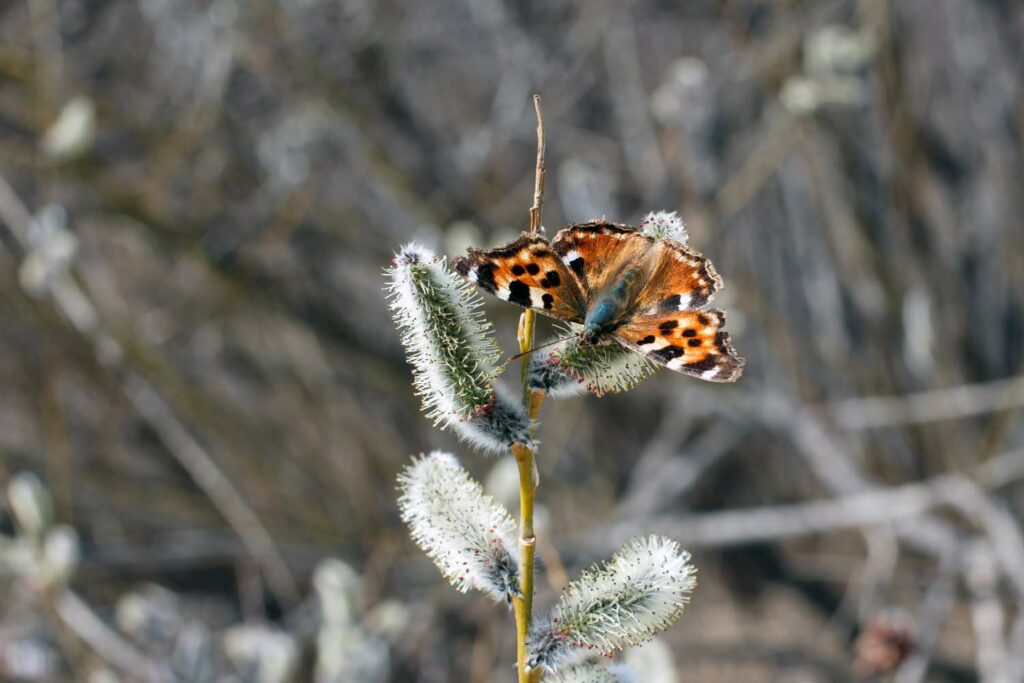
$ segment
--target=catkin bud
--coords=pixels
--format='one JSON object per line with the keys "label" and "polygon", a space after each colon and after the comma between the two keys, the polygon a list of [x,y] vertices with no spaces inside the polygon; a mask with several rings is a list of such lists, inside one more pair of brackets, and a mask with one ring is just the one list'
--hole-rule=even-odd
{"label": "catkin bud", "polygon": [[19,472],[12,479],[7,488],[8,501],[15,520],[21,532],[27,536],[34,538],[41,537],[52,521],[52,502],[48,491],[38,477],[33,472]]}
{"label": "catkin bud", "polygon": [[619,677],[614,674],[602,664],[593,662],[578,665],[548,676],[543,677],[543,683],[622,683]]}
{"label": "catkin bud", "polygon": [[662,639],[656,638],[649,642],[626,650],[623,663],[611,667],[612,671],[617,675],[621,683],[631,683],[635,681],[639,683],[675,683],[679,678],[671,650]]}
{"label": "catkin bud", "polygon": [[343,627],[353,622],[359,611],[360,600],[363,594],[362,579],[355,570],[341,560],[330,558],[320,562],[313,573],[313,586],[319,598],[323,622],[330,626]]}
{"label": "catkin bud", "polygon": [[670,626],[681,616],[696,582],[695,570],[689,562],[690,556],[673,540],[653,535],[633,539],[603,566],[589,569],[567,587],[553,612],[530,631],[528,646],[530,651],[529,666],[553,672],[579,662],[592,654],[609,654],[644,642]]}
{"label": "catkin bud", "polygon": [[252,672],[252,679],[260,683],[283,683],[294,680],[300,657],[300,649],[295,639],[289,634],[263,625],[253,624],[242,624],[227,629],[223,636],[223,647],[226,655],[238,668],[244,671]]}
{"label": "catkin bud", "polygon": [[66,584],[74,573],[80,559],[80,544],[78,535],[74,528],[64,525],[58,525],[47,532],[43,542],[39,558],[36,579],[48,586],[57,586]]}
{"label": "catkin bud", "polygon": [[455,428],[461,437],[483,450],[502,453],[515,443],[531,444],[529,419],[521,402],[494,385],[499,351],[490,334],[491,329],[479,310],[482,302],[477,292],[450,271],[444,259],[421,247],[411,244],[403,247],[387,271],[389,296],[394,319],[401,332],[408,359],[413,367],[415,389],[421,397],[424,411],[437,424]]}
{"label": "catkin bud", "polygon": [[545,349],[539,349],[532,354],[528,380],[530,388],[546,392],[549,397],[560,398],[578,395],[589,391],[597,396],[629,390],[654,373],[658,367],[643,356],[615,342],[598,346],[582,343],[580,336],[570,336],[560,343]]}
{"label": "catkin bud", "polygon": [[667,238],[685,244],[688,239],[688,234],[684,222],[675,212],[660,211],[662,212],[649,212],[639,227],[642,232],[655,239],[662,239]]}
{"label": "catkin bud", "polygon": [[413,539],[437,565],[446,578],[462,593],[472,588],[485,592],[497,600],[510,601],[519,591],[518,567],[519,559],[515,522],[505,508],[483,493],[482,487],[460,466],[454,456],[446,453],[435,452],[415,460],[399,474],[399,505],[402,518],[408,525]]}

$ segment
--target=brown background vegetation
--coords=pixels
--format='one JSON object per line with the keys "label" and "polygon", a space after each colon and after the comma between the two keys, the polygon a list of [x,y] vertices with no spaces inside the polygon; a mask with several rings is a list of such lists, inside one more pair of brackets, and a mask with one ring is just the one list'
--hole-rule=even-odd
{"label": "brown background vegetation", "polygon": [[[381,270],[399,245],[413,238],[452,255],[471,244],[496,244],[525,227],[533,180],[533,91],[544,97],[549,171],[545,226],[600,217],[635,223],[649,210],[678,210],[727,283],[718,299],[748,370],[735,386],[711,386],[663,372],[627,395],[548,402],[543,416],[539,498],[550,514],[545,532],[572,573],[640,530],[664,530],[694,550],[701,581],[690,611],[667,637],[683,681],[841,681],[855,678],[856,636],[879,615],[901,613],[920,645],[898,680],[1022,680],[1024,568],[1012,555],[1021,545],[1024,241],[1022,194],[1024,8],[998,0],[715,2],[290,1],[285,3],[169,0],[0,0],[0,174],[4,179],[0,264],[0,479],[25,468],[40,473],[54,493],[58,518],[79,529],[84,558],[72,585],[104,619],[123,590],[152,581],[208,607],[208,627],[285,614],[320,558],[336,555],[364,573],[368,603],[398,598],[417,615],[392,648],[393,681],[511,681],[512,620],[479,597],[456,595],[408,539],[395,510],[394,476],[412,452],[450,448],[482,479],[498,461],[476,457],[421,416],[382,291]],[[60,206],[79,245],[70,272],[86,303],[28,295],[19,276],[29,214]],[[55,159],[39,143],[66,104],[79,95],[96,107],[95,136],[75,158]],[[516,312],[494,302],[487,310],[511,354]],[[539,583],[542,607],[553,598],[551,549]],[[69,322],[68,312],[95,310],[96,325]],[[223,476],[196,474],[207,457]]]}

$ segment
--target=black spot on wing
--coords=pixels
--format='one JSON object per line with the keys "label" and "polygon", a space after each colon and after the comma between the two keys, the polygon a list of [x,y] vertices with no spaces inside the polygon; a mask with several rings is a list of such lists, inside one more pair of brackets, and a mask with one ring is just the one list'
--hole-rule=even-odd
{"label": "black spot on wing", "polygon": [[667,320],[659,324],[659,329],[663,332],[670,331],[678,327],[678,321],[674,320]]}
{"label": "black spot on wing", "polygon": [[524,232],[516,239],[503,246],[491,249],[477,249],[473,248],[469,249],[468,254],[470,258],[481,258],[500,259],[515,256],[525,248],[532,248],[538,252],[543,251],[549,251],[546,249],[547,241],[545,237],[536,234]]}
{"label": "black spot on wing", "polygon": [[496,282],[494,277],[495,265],[490,263],[481,263],[476,268],[476,283],[482,288],[492,294],[496,292],[497,288]]}
{"label": "black spot on wing", "polygon": [[584,272],[585,261],[582,257],[578,257],[571,261],[568,265],[578,276],[582,277]]}
{"label": "black spot on wing", "polygon": [[525,307],[531,307],[530,287],[519,280],[513,280],[508,284],[509,294],[508,301]]}
{"label": "black spot on wing", "polygon": [[648,355],[652,358],[663,363],[667,363],[672,360],[681,356],[685,353],[684,349],[677,346],[666,346],[666,347],[653,351]]}
{"label": "black spot on wing", "polygon": [[684,365],[686,369],[697,373],[701,373],[715,368],[718,364],[718,355],[707,355],[704,359],[692,363],[688,363]]}
{"label": "black spot on wing", "polygon": [[554,300],[554,297],[550,293],[546,293],[542,295],[542,300],[544,308],[548,310],[552,309]]}
{"label": "black spot on wing", "polygon": [[[545,275],[544,280],[542,280],[542,287],[557,287],[561,285],[560,277],[557,271],[548,271]],[[543,284],[545,280],[549,284]]]}
{"label": "black spot on wing", "polygon": [[512,274],[516,276],[520,276],[524,274],[525,270],[523,266],[519,264],[515,264],[511,269]]}
{"label": "black spot on wing", "polygon": [[653,335],[648,335],[640,340],[638,342],[639,345],[647,345],[655,342],[657,338]]}
{"label": "black spot on wing", "polygon": [[526,267],[526,271],[531,275],[536,275],[539,273],[540,269],[538,265],[534,263],[529,263]]}
{"label": "black spot on wing", "polygon": [[665,312],[679,310],[679,306],[681,299],[681,295],[674,295],[663,300],[658,306],[658,310]]}
{"label": "black spot on wing", "polygon": [[692,338],[688,340],[688,345],[691,347],[697,347],[701,346],[702,343],[700,339]]}
{"label": "black spot on wing", "polygon": [[682,332],[682,336],[687,338],[696,337],[697,331],[692,328],[688,328]]}

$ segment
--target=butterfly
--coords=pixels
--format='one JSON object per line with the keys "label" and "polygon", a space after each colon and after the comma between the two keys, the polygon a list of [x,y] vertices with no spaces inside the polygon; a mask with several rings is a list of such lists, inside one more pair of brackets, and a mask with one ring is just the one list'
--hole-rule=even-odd
{"label": "butterfly", "polygon": [[741,376],[745,361],[734,352],[728,333],[724,331],[725,313],[704,307],[723,283],[710,261],[682,243],[668,237],[655,237],[632,226],[595,221],[563,227],[550,242],[542,235],[524,232],[519,238],[503,246],[488,250],[470,248],[465,256],[452,259],[453,268],[466,279],[499,298],[560,320],[583,325],[582,339],[589,344],[604,344],[617,342],[670,369],[708,381],[733,382]]}

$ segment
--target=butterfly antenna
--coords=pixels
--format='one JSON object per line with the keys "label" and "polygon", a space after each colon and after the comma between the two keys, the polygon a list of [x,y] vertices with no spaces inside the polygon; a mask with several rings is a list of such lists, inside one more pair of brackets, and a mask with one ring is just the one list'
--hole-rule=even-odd
{"label": "butterfly antenna", "polygon": [[542,345],[534,347],[524,352],[513,355],[508,358],[499,366],[498,366],[492,376],[496,378],[503,374],[509,364],[518,359],[535,351],[549,347],[571,338],[576,335],[570,334]]}
{"label": "butterfly antenna", "polygon": [[519,353],[509,357],[506,362],[506,364],[516,360],[537,350],[543,349],[552,346],[572,337],[573,335],[568,335],[542,345],[533,347],[527,351]]}

